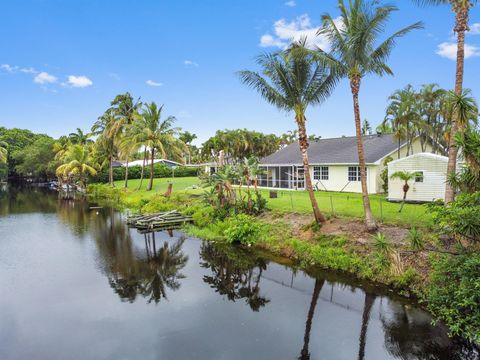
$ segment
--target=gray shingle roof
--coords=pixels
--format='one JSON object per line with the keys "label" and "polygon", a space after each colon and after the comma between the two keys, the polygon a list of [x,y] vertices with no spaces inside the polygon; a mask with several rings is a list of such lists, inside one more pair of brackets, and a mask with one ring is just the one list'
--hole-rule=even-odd
{"label": "gray shingle roof", "polygon": [[[343,137],[339,138],[322,139],[314,141],[309,141],[310,145],[308,151],[309,160],[310,164],[358,164],[358,155],[357,150],[356,137]],[[390,153],[396,150],[398,146],[398,142],[393,135],[387,134],[385,135],[369,135],[363,136],[363,141],[365,153],[366,163],[373,163],[381,159]],[[298,141],[289,145],[273,154],[262,159],[261,164],[283,165],[302,164],[302,160],[298,143]]]}

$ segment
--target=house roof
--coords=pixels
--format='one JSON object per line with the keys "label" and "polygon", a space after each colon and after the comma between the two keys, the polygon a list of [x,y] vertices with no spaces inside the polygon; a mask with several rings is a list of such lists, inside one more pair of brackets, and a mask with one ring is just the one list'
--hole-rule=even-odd
{"label": "house roof", "polygon": [[[308,151],[309,160],[310,164],[358,164],[358,157],[356,137],[347,137],[322,139],[311,141]],[[395,151],[398,147],[398,140],[391,134],[383,135],[368,135],[362,136],[363,140],[366,163],[372,164]],[[289,145],[273,154],[262,159],[260,164],[283,165],[302,164],[302,160],[298,142]],[[402,140],[401,147],[406,143]]]}

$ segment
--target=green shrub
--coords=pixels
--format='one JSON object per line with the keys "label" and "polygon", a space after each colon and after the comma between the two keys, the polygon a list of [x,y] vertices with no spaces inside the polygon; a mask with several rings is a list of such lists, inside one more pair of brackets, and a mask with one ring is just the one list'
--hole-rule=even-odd
{"label": "green shrub", "polygon": [[197,209],[192,213],[192,217],[196,226],[200,228],[203,228],[214,221],[214,211],[213,207],[209,206],[202,206]]}
{"label": "green shrub", "polygon": [[387,255],[391,252],[392,248],[392,244],[391,243],[383,233],[379,232],[377,232],[377,234],[373,236],[374,243],[374,247],[377,254],[383,255]]}
{"label": "green shrub", "polygon": [[[192,167],[179,166],[174,169],[170,168],[163,164],[154,164],[154,177],[158,178],[181,177],[193,177],[198,175],[198,168]],[[91,181],[104,183],[108,182],[108,175],[109,169],[106,167],[97,172],[96,176],[92,177]],[[129,179],[140,179],[141,175],[141,166],[132,166],[128,168],[128,175]],[[113,169],[113,176],[114,180],[123,180],[125,177],[125,167],[117,167]],[[150,174],[150,167],[146,166],[144,173],[144,178],[149,178]]]}
{"label": "green shrub", "polygon": [[235,216],[228,219],[225,223],[227,226],[224,233],[226,238],[228,242],[233,243],[239,243],[247,245],[251,245],[256,243],[261,232],[262,226],[252,217],[244,214],[240,214]]}
{"label": "green shrub", "polygon": [[157,195],[152,198],[148,203],[141,208],[141,212],[144,213],[153,213],[174,210],[176,210],[178,206],[173,202],[163,196],[159,195]]}
{"label": "green shrub", "polygon": [[458,256],[449,256],[445,255],[439,256],[433,262],[433,270],[431,276],[431,280],[426,289],[424,296],[424,300],[427,304],[428,310],[432,313],[436,320],[442,320],[447,324],[452,335],[456,335],[464,337],[476,343],[480,343],[480,253]]}
{"label": "green shrub", "polygon": [[421,233],[414,227],[413,227],[409,230],[408,234],[409,244],[411,249],[415,251],[419,251],[424,249],[425,244]]}

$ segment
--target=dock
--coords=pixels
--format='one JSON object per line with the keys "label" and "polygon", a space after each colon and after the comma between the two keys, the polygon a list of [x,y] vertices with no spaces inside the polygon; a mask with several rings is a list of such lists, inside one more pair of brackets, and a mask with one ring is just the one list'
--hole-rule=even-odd
{"label": "dock", "polygon": [[170,229],[177,228],[185,224],[193,222],[192,216],[186,216],[182,214],[176,210],[171,211],[154,213],[151,214],[131,216],[127,218],[127,224],[131,227],[133,227],[141,231],[158,230]]}

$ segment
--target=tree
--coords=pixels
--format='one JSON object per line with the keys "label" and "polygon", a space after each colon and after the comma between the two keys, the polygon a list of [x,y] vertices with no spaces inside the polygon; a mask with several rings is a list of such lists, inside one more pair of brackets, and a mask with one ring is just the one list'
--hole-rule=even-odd
{"label": "tree", "polygon": [[8,153],[7,149],[8,145],[5,141],[0,141],[0,164],[2,163],[6,163],[7,161],[7,157]]}
{"label": "tree", "polygon": [[286,52],[260,55],[257,59],[257,64],[262,68],[263,76],[256,72],[244,70],[239,72],[239,77],[244,84],[258,91],[266,101],[283,111],[295,113],[295,119],[298,129],[300,150],[304,166],[305,182],[312,206],[315,219],[318,223],[325,222],[325,217],[320,211],[314,194],[309,166],[308,153],[308,138],[306,130],[306,111],[309,105],[318,105],[327,99],[335,85],[335,78],[329,74],[326,68],[318,64],[309,50],[304,47],[304,43],[295,43]]}
{"label": "tree", "polygon": [[[113,126],[116,120],[114,113],[109,109],[101,116],[97,120],[92,126],[91,130],[93,135],[98,135],[96,142],[96,149],[99,153],[103,155],[108,159],[109,171],[109,184],[114,187],[113,170],[113,160],[117,150],[116,143],[119,140],[116,140],[116,133],[112,133],[110,130]],[[99,161],[102,165],[103,165],[103,161]]]}
{"label": "tree", "polygon": [[85,145],[93,143],[93,142],[90,138],[90,134],[85,134],[80,128],[76,128],[76,132],[72,133],[69,134],[68,137],[71,143],[74,144]]}
{"label": "tree", "polygon": [[27,146],[23,150],[18,150],[12,155],[17,164],[15,168],[16,172],[22,176],[27,177],[32,177],[36,179],[40,179],[47,180],[55,176],[55,170],[59,164],[59,160],[55,160],[55,155],[53,151],[54,139],[47,136],[43,136],[37,138],[33,143]]}
{"label": "tree", "polygon": [[403,199],[402,204],[399,210],[399,212],[401,212],[405,203],[408,191],[409,191],[410,187],[408,183],[410,181],[414,179],[418,176],[422,176],[422,174],[418,172],[398,171],[390,175],[390,179],[398,179],[404,181],[403,190],[404,196],[403,194]]}
{"label": "tree", "polygon": [[[417,4],[424,5],[451,5],[452,10],[455,14],[455,25],[453,29],[457,36],[457,45],[456,66],[455,85],[454,92],[456,96],[461,96],[463,91],[464,66],[465,54],[465,34],[469,29],[468,25],[470,8],[478,1],[474,0],[414,0]],[[454,140],[457,132],[461,127],[455,113],[451,120],[450,141],[448,152],[448,157],[447,174],[455,175],[456,171],[456,164],[458,151]],[[454,200],[455,196],[455,191],[453,186],[447,181],[445,193],[445,205]]]}
{"label": "tree", "polygon": [[364,119],[363,123],[362,124],[362,130],[361,128],[362,135],[371,135],[372,133],[372,129],[370,124],[367,119]]}
{"label": "tree", "polygon": [[386,63],[395,45],[397,39],[405,35],[411,31],[422,27],[420,21],[396,32],[379,43],[379,36],[383,33],[392,13],[399,9],[390,5],[378,5],[378,2],[365,2],[361,0],[349,1],[349,8],[345,5],[344,0],[338,0],[338,6],[340,13],[340,26],[338,21],[328,14],[322,16],[322,26],[317,33],[326,37],[332,45],[332,51],[327,53],[321,49],[316,50],[318,57],[322,63],[329,67],[336,76],[349,79],[353,102],[362,191],[363,203],[367,230],[374,231],[378,229],[371,210],[367,187],[365,157],[361,129],[361,119],[359,101],[359,94],[362,79],[369,74],[382,76],[386,74],[393,75],[392,71]]}
{"label": "tree", "polygon": [[[138,115],[138,111],[142,105],[139,99],[136,100],[127,92],[124,94],[117,95],[111,103],[111,107],[110,109],[116,120],[112,122],[108,130],[109,136],[118,140],[122,133],[126,131],[127,127],[132,124]],[[125,183],[124,187],[128,188],[128,165],[130,153],[127,151],[125,153],[126,162],[125,169]],[[127,147],[123,150],[128,150],[128,147]]]}
{"label": "tree", "polygon": [[57,168],[56,171],[57,176],[62,178],[68,182],[78,180],[82,188],[86,188],[87,179],[88,175],[95,175],[96,171],[92,165],[90,161],[88,149],[84,146],[78,145],[77,144],[70,147],[65,155],[65,163]]}
{"label": "tree", "polygon": [[144,140],[144,144],[146,148],[150,149],[150,177],[147,189],[149,192],[153,188],[155,152],[159,153],[164,159],[169,155],[174,160],[181,160],[186,147],[184,143],[177,138],[180,129],[173,127],[173,123],[177,120],[172,116],[168,116],[165,120],[161,120],[161,116],[163,105],[159,107],[153,102],[145,104],[141,115],[133,125],[136,133],[141,133]]}
{"label": "tree", "polygon": [[197,140],[197,135],[189,132],[187,131],[180,133],[179,138],[187,147],[188,149],[188,161],[189,165],[191,163],[192,151],[192,143],[196,138]]}

